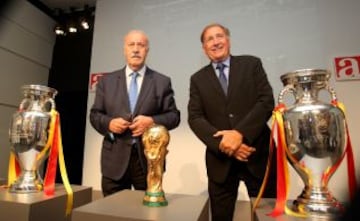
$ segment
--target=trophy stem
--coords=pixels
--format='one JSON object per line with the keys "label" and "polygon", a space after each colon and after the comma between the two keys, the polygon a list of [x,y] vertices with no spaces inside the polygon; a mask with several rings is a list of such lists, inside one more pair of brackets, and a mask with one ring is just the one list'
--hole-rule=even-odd
{"label": "trophy stem", "polygon": [[29,170],[23,170],[17,180],[11,185],[9,190],[10,192],[19,193],[31,193],[38,192],[42,191],[43,187],[43,183],[38,172],[39,171]]}

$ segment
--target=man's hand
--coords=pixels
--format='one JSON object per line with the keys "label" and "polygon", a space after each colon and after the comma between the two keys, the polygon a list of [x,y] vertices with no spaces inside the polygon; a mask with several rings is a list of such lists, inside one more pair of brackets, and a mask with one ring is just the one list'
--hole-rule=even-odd
{"label": "man's hand", "polygon": [[109,124],[109,128],[110,132],[116,133],[119,134],[123,133],[130,125],[131,123],[128,121],[120,117],[119,118],[115,118],[111,120]]}
{"label": "man's hand", "polygon": [[129,128],[132,132],[132,135],[135,137],[140,136],[144,133],[147,128],[154,124],[152,117],[150,117],[142,115],[137,115],[133,120]]}
{"label": "man's hand", "polygon": [[228,156],[232,156],[241,145],[243,141],[243,135],[239,132],[235,130],[221,130],[223,131],[218,131],[212,136],[217,137],[222,137],[219,146],[220,151],[228,155]]}
{"label": "man's hand", "polygon": [[244,144],[241,144],[239,148],[235,151],[233,155],[237,160],[241,161],[246,162],[248,161],[248,157],[254,152],[256,151],[256,149],[247,145],[243,143]]}

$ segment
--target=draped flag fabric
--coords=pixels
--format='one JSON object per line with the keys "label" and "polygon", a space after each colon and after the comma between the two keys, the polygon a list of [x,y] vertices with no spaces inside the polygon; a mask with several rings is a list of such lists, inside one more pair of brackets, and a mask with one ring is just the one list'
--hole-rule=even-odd
{"label": "draped flag fabric", "polygon": [[[267,183],[271,164],[272,154],[276,151],[277,161],[277,195],[275,207],[269,215],[269,216],[276,217],[285,213],[285,214],[298,217],[305,217],[309,216],[303,210],[301,213],[295,212],[288,208],[286,203],[288,199],[288,192],[290,187],[288,170],[287,157],[291,157],[286,154],[287,146],[285,138],[285,133],[283,119],[283,114],[287,107],[281,102],[273,111],[271,132],[269,156],[266,170],[262,185],[259,191],[259,193],[253,205],[253,211],[254,213],[260,201]],[[326,172],[325,174],[330,175],[336,170],[341,163],[346,154],[347,158],[347,168],[348,174],[349,194],[351,200],[355,196],[356,184],[354,158],[347,124],[345,117],[346,135],[347,142],[346,143],[345,152],[337,164],[330,168],[331,171]],[[332,100],[331,104],[341,109],[345,116],[345,110],[344,105],[336,100]],[[277,146],[276,150],[274,146],[273,137],[277,142]],[[323,177],[326,182],[331,177]]]}
{"label": "draped flag fabric", "polygon": [[[53,196],[55,191],[55,182],[57,166],[59,160],[59,164],[60,172],[62,179],[67,195],[66,216],[70,215],[72,210],[73,204],[73,192],[67,175],[63,152],[61,133],[60,120],[59,113],[54,109],[50,111],[51,119],[48,134],[48,139],[47,143],[41,152],[37,155],[37,159],[41,159],[45,155],[49,153],[49,156],[45,173],[44,182],[44,193],[48,196]],[[20,170],[19,163],[16,158],[14,153],[11,150],[9,162],[8,179],[8,187],[12,184],[20,174]]]}

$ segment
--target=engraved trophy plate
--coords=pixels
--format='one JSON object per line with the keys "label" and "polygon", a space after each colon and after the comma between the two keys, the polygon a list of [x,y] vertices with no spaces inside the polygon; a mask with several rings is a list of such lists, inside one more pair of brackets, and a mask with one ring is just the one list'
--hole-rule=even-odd
{"label": "engraved trophy plate", "polygon": [[54,96],[58,93],[55,89],[40,85],[24,85],[22,89],[24,97],[20,104],[19,109],[16,113],[13,114],[9,134],[11,146],[11,150],[15,155],[21,170],[19,177],[10,186],[9,192],[24,193],[38,192],[43,190],[43,181],[39,174],[39,167],[44,160],[49,154],[40,154],[46,146],[48,139],[50,123],[51,120],[50,111],[55,108]]}
{"label": "engraved trophy plate", "polygon": [[295,103],[287,108],[284,112],[283,116],[287,147],[286,153],[290,163],[304,182],[304,189],[293,203],[293,211],[314,217],[328,219],[332,219],[341,215],[343,208],[339,202],[332,196],[328,189],[328,183],[330,178],[336,170],[336,167],[340,162],[345,151],[345,140],[346,134],[344,113],[338,108],[332,104],[323,102],[318,99],[319,90],[325,90],[329,91],[333,99],[336,100],[335,92],[328,85],[330,74],[327,70],[317,69],[302,69],[282,75],[281,79],[285,87],[280,93],[279,98],[279,103],[283,103],[283,96],[288,92],[293,94],[295,98]]}

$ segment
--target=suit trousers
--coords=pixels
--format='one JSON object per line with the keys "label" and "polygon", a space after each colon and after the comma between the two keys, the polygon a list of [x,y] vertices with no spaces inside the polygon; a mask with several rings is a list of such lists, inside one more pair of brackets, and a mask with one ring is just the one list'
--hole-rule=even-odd
{"label": "suit trousers", "polygon": [[[229,173],[224,183],[218,183],[208,179],[208,189],[210,200],[211,209],[212,221],[232,221],[233,217],[238,194],[238,190],[240,181],[244,182],[246,186],[248,191],[249,197],[256,197],[259,191],[262,184],[263,180],[251,174],[246,165],[246,163],[238,161],[234,159]],[[276,197],[276,182],[272,181],[267,183],[268,184],[263,197]]]}
{"label": "suit trousers", "polygon": [[129,162],[128,167],[124,175],[118,180],[114,180],[108,177],[102,176],[102,190],[104,197],[109,195],[125,189],[131,189],[132,187],[137,190],[147,190],[147,182],[146,180],[147,174],[142,164],[137,147],[134,144],[131,154]]}

